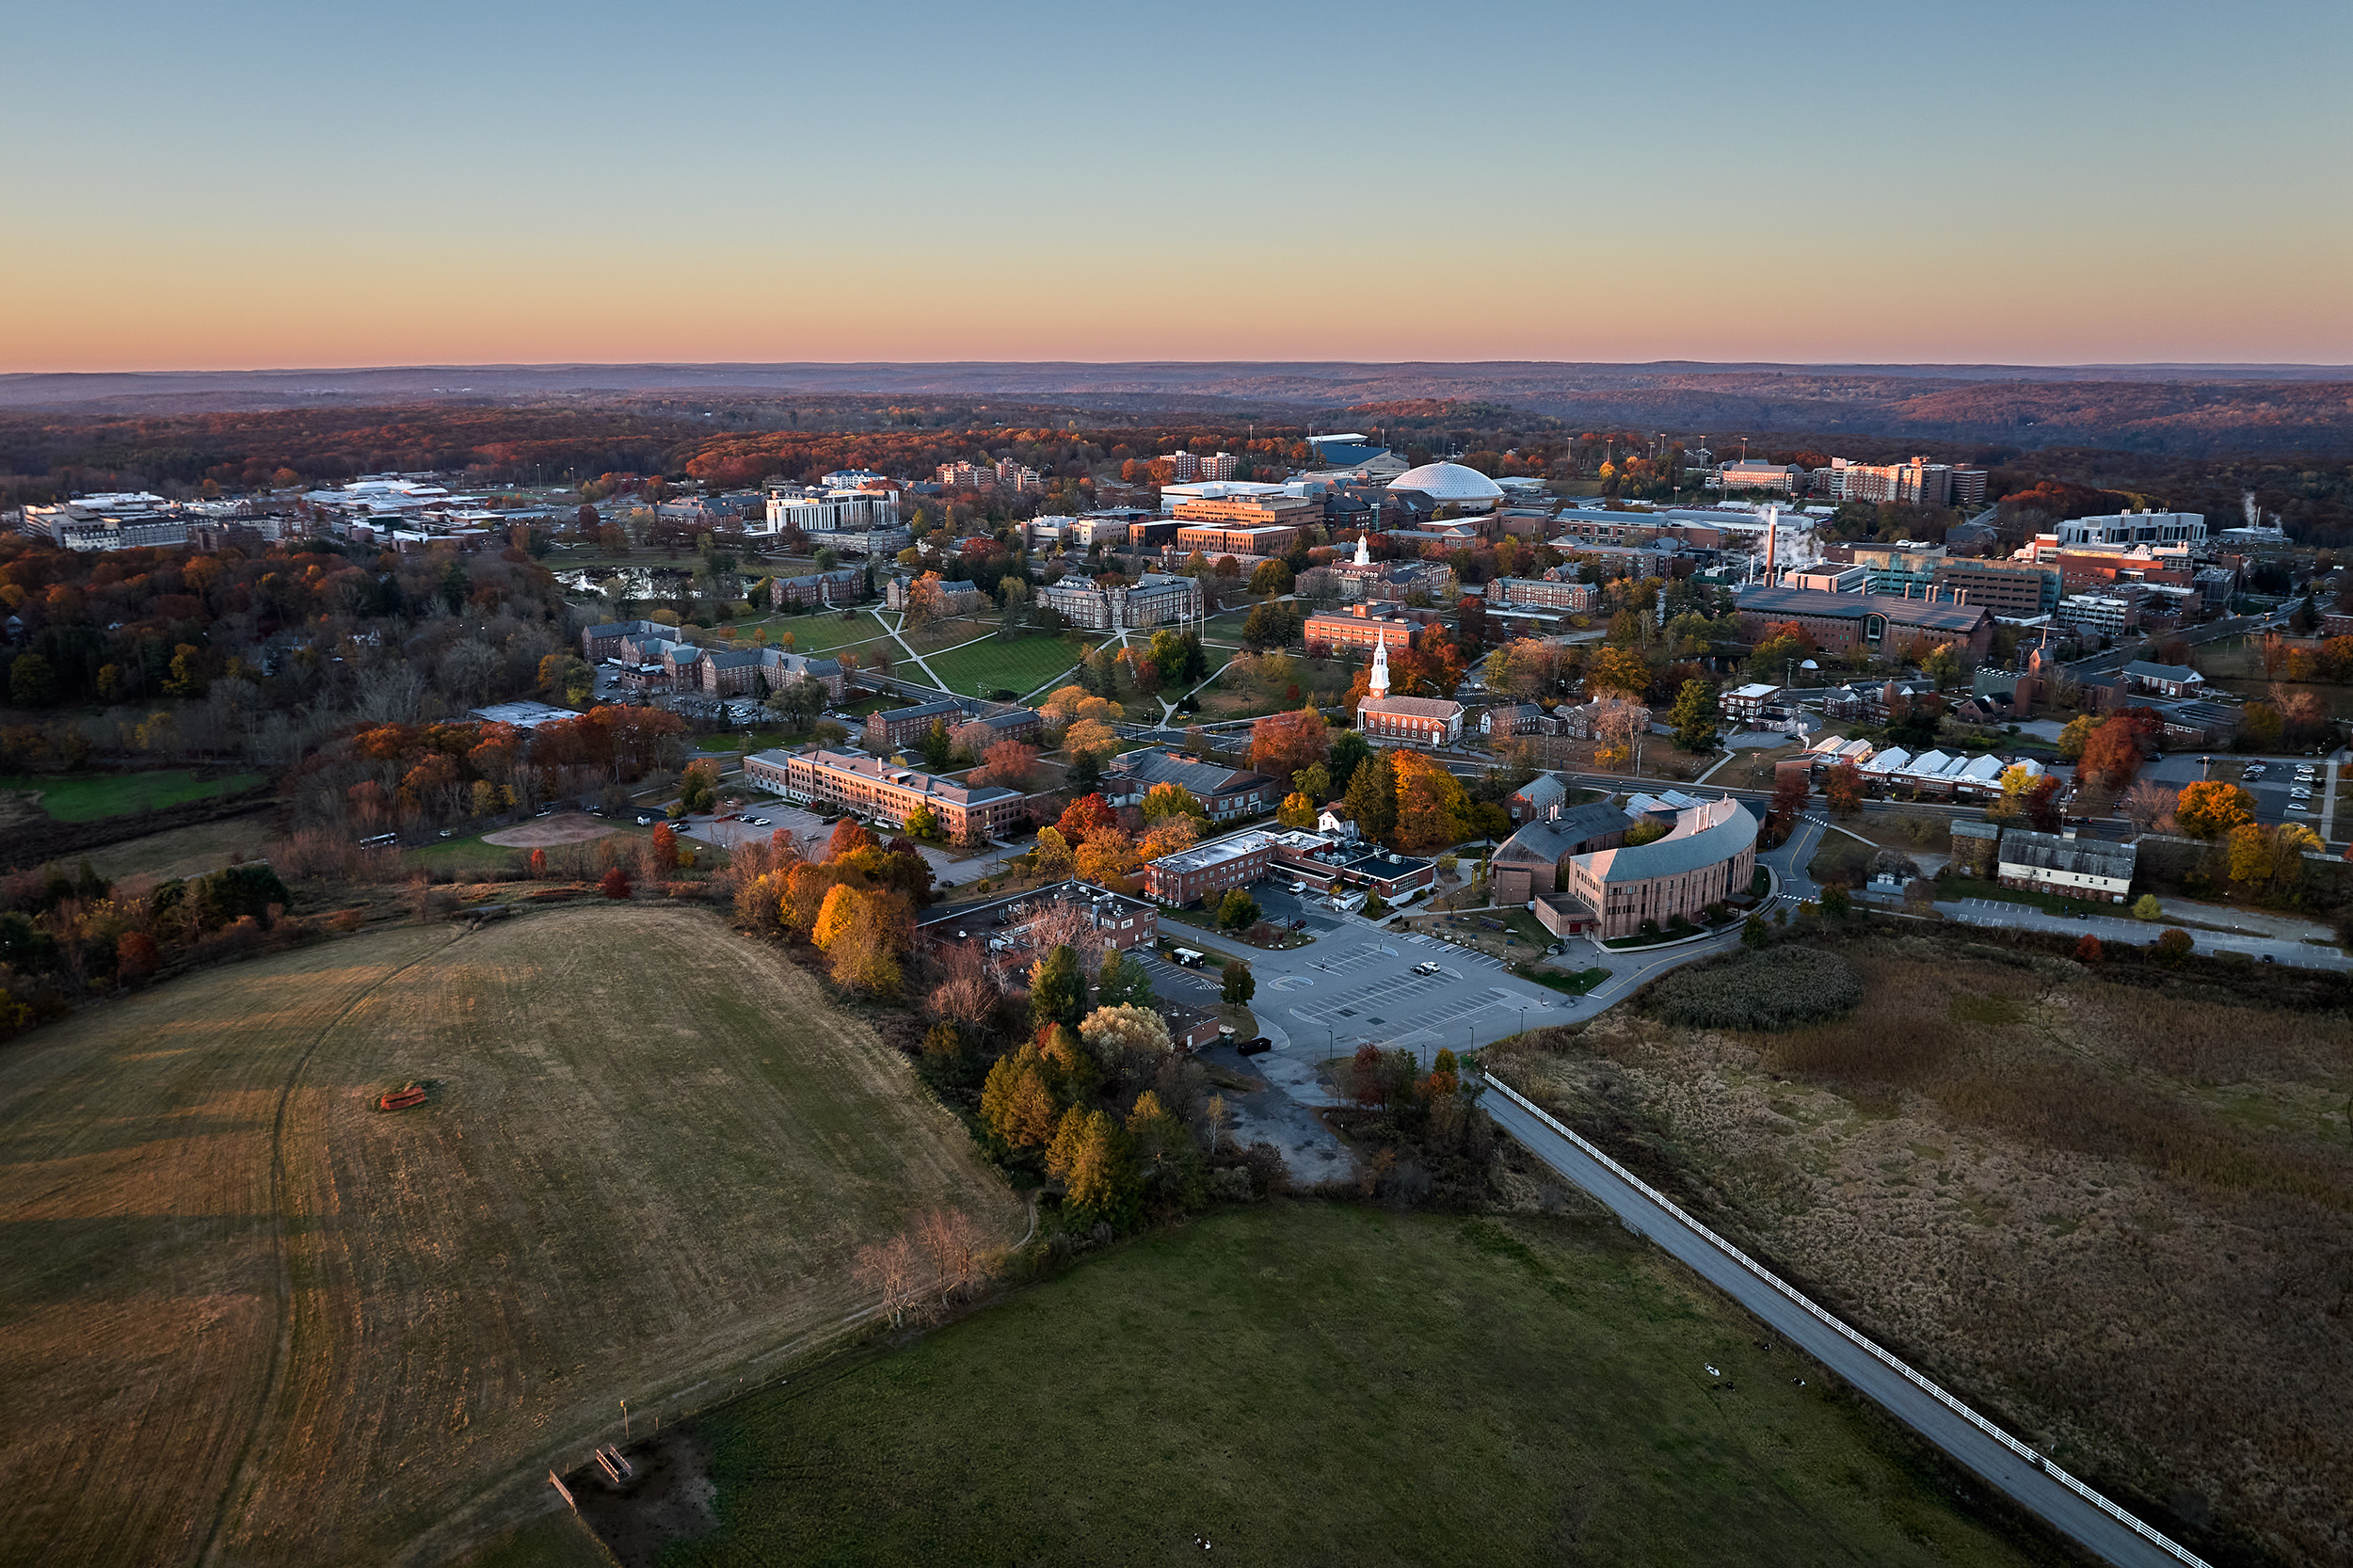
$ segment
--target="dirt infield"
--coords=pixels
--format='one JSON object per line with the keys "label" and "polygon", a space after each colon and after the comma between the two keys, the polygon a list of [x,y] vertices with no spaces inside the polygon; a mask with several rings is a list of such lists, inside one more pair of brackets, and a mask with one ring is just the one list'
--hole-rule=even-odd
{"label": "dirt infield", "polygon": [[581,812],[566,812],[481,836],[483,842],[502,847],[531,848],[547,847],[591,840],[613,833],[616,829],[612,824]]}
{"label": "dirt infield", "polygon": [[[543,1473],[577,1464],[628,1404],[639,1420],[706,1405],[744,1377],[775,1376],[783,1345],[823,1332],[863,1304],[847,1270],[856,1246],[942,1203],[964,1207],[1009,1240],[1022,1229],[1018,1208],[952,1121],[920,1096],[904,1062],[777,953],[734,935],[710,911],[600,903],[535,914],[466,936],[441,926],[388,931],[201,974],[27,1036],[0,1057],[0,1204],[19,1244],[0,1251],[0,1392],[19,1425],[0,1458],[11,1538],[0,1560],[88,1563],[442,1563],[553,1502]],[[412,1080],[429,1086],[426,1106],[385,1114],[376,1098]]]}

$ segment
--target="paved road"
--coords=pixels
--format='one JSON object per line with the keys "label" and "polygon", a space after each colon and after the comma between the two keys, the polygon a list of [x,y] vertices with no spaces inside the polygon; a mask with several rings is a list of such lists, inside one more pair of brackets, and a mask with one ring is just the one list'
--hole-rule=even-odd
{"label": "paved road", "polygon": [[2179,1568],[2180,1560],[2104,1513],[1819,1320],[1503,1095],[1489,1094],[1481,1101],[1497,1124],[1570,1181],[1598,1199],[1630,1225],[1727,1293],[1790,1342],[1801,1348],[1945,1452],[2106,1561],[2126,1568]]}
{"label": "paved road", "polygon": [[[2051,914],[2032,906],[1997,900],[1969,899],[1934,905],[1946,919],[1975,924],[2097,936],[2103,943],[2149,944],[2172,921],[2144,923],[2127,918],[2095,915],[2081,918]],[[2338,948],[2311,945],[2292,936],[2255,932],[2217,932],[2183,925],[2193,939],[2195,951],[2201,953],[2240,952],[2281,965],[2343,971],[2353,970],[2353,958]],[[2216,910],[2215,918],[2228,919],[2231,911]]]}

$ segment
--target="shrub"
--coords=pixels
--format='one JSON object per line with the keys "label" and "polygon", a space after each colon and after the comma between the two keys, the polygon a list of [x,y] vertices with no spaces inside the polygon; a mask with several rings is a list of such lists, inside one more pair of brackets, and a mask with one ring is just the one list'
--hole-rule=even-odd
{"label": "shrub", "polygon": [[1852,966],[1835,953],[1806,947],[1780,947],[1748,952],[1719,962],[1679,970],[1659,984],[1652,997],[1652,1008],[1668,1022],[1691,1028],[1776,1030],[1798,1023],[1838,1016],[1857,1006],[1864,997],[1861,977]]}
{"label": "shrub", "polygon": [[623,869],[617,865],[605,872],[599,885],[605,897],[614,900],[626,900],[631,897],[632,888],[629,876]]}

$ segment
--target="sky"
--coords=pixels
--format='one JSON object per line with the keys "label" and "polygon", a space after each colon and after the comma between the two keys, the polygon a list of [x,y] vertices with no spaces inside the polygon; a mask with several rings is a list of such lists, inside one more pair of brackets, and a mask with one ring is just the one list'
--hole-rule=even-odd
{"label": "sky", "polygon": [[1,96],[0,372],[542,362],[1037,360],[1758,360],[1803,362],[2353,362],[2353,100],[2342,90],[2353,15],[2343,0],[2242,0],[2237,6],[2016,0],[1974,4],[1609,4],[995,6],[409,0],[391,6],[26,1],[9,20],[10,90]]}

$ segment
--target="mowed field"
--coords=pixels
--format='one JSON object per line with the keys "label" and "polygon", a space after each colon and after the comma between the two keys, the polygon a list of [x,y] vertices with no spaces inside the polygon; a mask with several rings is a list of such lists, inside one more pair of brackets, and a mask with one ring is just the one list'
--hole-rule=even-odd
{"label": "mowed field", "polygon": [[[734,936],[708,910],[603,906],[548,911],[463,936],[445,925],[386,931],[198,976],[41,1031],[0,1050],[0,1386],[14,1420],[0,1464],[6,1560],[99,1563],[442,1562],[552,1502],[543,1471],[569,1466],[632,1410],[690,1409],[782,1364],[774,1352],[861,1309],[847,1266],[856,1247],[936,1204],[966,1207],[1012,1241],[1022,1230],[1017,1207],[951,1119],[919,1096],[902,1061],[776,952]],[[427,1108],[381,1114],[375,1096],[414,1078],[433,1086]]]}
{"label": "mowed field", "polygon": [[[1788,1349],[1762,1349],[1754,1323],[1661,1255],[1603,1221],[1396,1215],[1336,1205],[1275,1205],[1212,1215],[1128,1245],[913,1343],[838,1364],[728,1406],[694,1425],[717,1491],[715,1532],[670,1546],[664,1568],[792,1563],[1135,1564],[1195,1560],[1259,1564],[1565,1563],[2008,1564],[2066,1560],[2036,1536],[2009,1539],[1924,1463],[1915,1445]],[[567,1532],[535,1531],[552,1558]]]}
{"label": "mowed field", "polygon": [[950,688],[961,694],[973,695],[978,687],[1010,689],[1025,696],[1076,667],[1083,652],[1080,643],[1062,637],[1032,636],[1007,641],[993,638],[926,658],[926,663]]}

